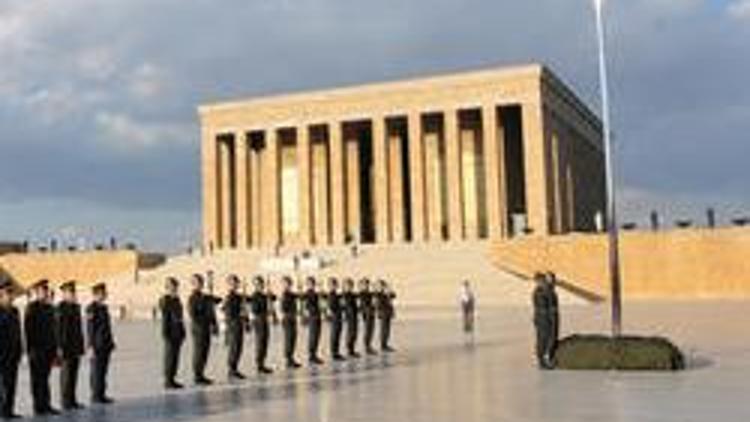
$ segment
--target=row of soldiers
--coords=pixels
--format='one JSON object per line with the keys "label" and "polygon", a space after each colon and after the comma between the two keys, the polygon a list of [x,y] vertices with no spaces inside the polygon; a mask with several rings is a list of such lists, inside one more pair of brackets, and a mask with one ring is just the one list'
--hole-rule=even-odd
{"label": "row of soldiers", "polygon": [[[273,371],[266,363],[271,332],[271,324],[280,322],[283,332],[284,356],[287,368],[293,369],[301,367],[295,356],[299,322],[306,325],[308,333],[307,358],[310,365],[318,365],[323,363],[318,352],[324,321],[328,321],[330,354],[334,362],[346,359],[341,350],[341,340],[345,333],[346,354],[351,358],[359,357],[357,347],[360,319],[364,327],[363,343],[365,352],[369,354],[377,353],[372,344],[378,320],[381,352],[393,352],[389,342],[392,321],[395,315],[394,304],[395,295],[384,280],[380,280],[376,289],[371,289],[370,280],[366,278],[361,280],[356,291],[354,280],[346,278],[340,290],[339,279],[329,277],[327,290],[319,291],[317,279],[308,276],[305,288],[294,288],[294,280],[288,276],[281,278],[283,289],[279,299],[271,290],[267,280],[261,276],[253,277],[253,293],[247,295],[239,276],[233,275],[227,276],[228,292],[224,298],[215,297],[210,288],[206,292],[206,283],[203,274],[194,274],[191,279],[192,289],[188,302],[193,352],[192,361],[193,379],[196,385],[210,385],[213,381],[204,375],[210,351],[212,337],[219,334],[216,312],[217,305],[223,311],[226,325],[227,359],[228,378],[236,380],[245,378],[239,368],[246,333],[253,332],[255,339],[255,366],[259,374],[267,374]],[[179,281],[171,276],[166,282],[166,292],[159,303],[164,351],[164,383],[166,389],[176,389],[184,387],[176,380],[181,349],[186,337],[183,306],[179,294]]]}
{"label": "row of soldiers", "polygon": [[82,316],[82,310],[77,298],[75,281],[66,282],[61,286],[62,298],[58,304],[54,303],[48,280],[41,280],[31,287],[32,299],[27,305],[22,321],[20,311],[14,306],[15,290],[10,280],[0,281],[0,419],[18,419],[14,409],[19,367],[24,350],[24,343],[30,371],[30,380],[34,414],[39,415],[55,415],[61,413],[51,405],[49,380],[53,367],[60,366],[60,384],[61,404],[63,409],[70,410],[82,408],[76,397],[78,374],[82,358],[88,353],[90,357],[90,382],[93,403],[109,404],[113,400],[106,395],[106,380],[111,354],[115,348],[108,308],[106,304],[107,292],[105,284],[97,284],[92,287],[93,301],[85,307],[85,325]]}

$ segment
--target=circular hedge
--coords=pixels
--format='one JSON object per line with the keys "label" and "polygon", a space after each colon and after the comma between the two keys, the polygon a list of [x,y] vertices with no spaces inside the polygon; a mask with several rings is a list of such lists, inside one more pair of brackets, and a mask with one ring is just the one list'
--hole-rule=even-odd
{"label": "circular hedge", "polygon": [[555,365],[556,369],[579,370],[635,370],[668,371],[681,370],[685,368],[685,361],[683,353],[672,343],[668,339],[660,337],[649,337],[625,336],[614,338],[602,335],[574,335],[561,340],[558,344],[555,356]]}

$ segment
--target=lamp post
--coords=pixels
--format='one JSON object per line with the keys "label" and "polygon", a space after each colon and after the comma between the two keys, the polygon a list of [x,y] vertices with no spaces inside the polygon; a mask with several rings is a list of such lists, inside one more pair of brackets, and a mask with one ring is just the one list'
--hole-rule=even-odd
{"label": "lamp post", "polygon": [[622,333],[622,307],[618,228],[616,213],[616,199],[612,153],[612,137],[610,117],[608,84],[607,67],[605,49],[604,0],[594,0],[598,46],[599,72],[603,128],[604,134],[605,163],[607,199],[608,262],[611,287],[611,328],[613,337],[619,337]]}

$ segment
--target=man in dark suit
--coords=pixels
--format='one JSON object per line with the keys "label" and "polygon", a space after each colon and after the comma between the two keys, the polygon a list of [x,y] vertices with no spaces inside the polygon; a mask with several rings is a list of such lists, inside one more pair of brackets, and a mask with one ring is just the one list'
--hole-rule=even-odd
{"label": "man in dark suit", "polygon": [[186,336],[183,307],[179,294],[179,282],[176,278],[170,277],[166,280],[166,292],[161,298],[159,302],[159,309],[161,313],[161,328],[162,338],[164,342],[164,386],[168,389],[179,389],[184,386],[175,380],[179,365],[180,351]]}
{"label": "man in dark suit", "polygon": [[194,274],[192,278],[193,286],[193,290],[189,298],[188,306],[191,319],[191,331],[193,342],[193,368],[194,382],[198,385],[209,385],[214,382],[205,376],[205,370],[209,355],[211,343],[211,336],[218,334],[218,327],[214,307],[213,297],[208,295],[203,292],[204,284],[204,279],[202,275],[198,274]]}
{"label": "man in dark suit", "polygon": [[8,420],[19,418],[15,411],[15,399],[19,367],[23,351],[22,338],[22,331],[19,310],[13,305],[14,295],[14,284],[9,280],[0,278],[0,419]]}
{"label": "man in dark suit", "polygon": [[107,377],[111,355],[115,348],[115,344],[112,329],[111,319],[108,307],[106,303],[107,297],[106,285],[102,283],[97,283],[92,288],[93,301],[86,308],[87,331],[88,343],[90,351],[90,379],[91,399],[93,403],[104,404],[111,404],[114,400],[107,396]]}
{"label": "man in dark suit", "polygon": [[344,312],[346,320],[346,339],[347,351],[350,358],[355,358],[360,356],[356,351],[356,344],[358,333],[359,311],[359,299],[357,294],[354,290],[354,282],[351,278],[347,278],[344,284],[344,291],[343,295],[344,307]]}
{"label": "man in dark suit", "polygon": [[49,379],[53,365],[59,360],[55,324],[56,326],[55,310],[53,306],[49,289],[49,281],[41,280],[32,286],[34,297],[27,307],[24,318],[24,328],[26,340],[26,344],[30,373],[33,408],[35,415],[56,415],[60,412],[51,406]]}
{"label": "man in dark suit", "polygon": [[244,334],[248,327],[248,319],[246,309],[246,304],[247,298],[240,290],[241,282],[238,276],[232,274],[227,277],[229,289],[222,306],[222,311],[224,312],[226,325],[226,342],[228,350],[227,356],[228,370],[228,378],[241,380],[246,378],[238,369],[241,356],[243,351],[244,339]]}
{"label": "man in dark suit", "polygon": [[294,358],[297,335],[298,313],[298,308],[299,294],[293,290],[293,281],[291,277],[286,276],[282,279],[283,287],[283,291],[280,304],[282,317],[282,327],[284,335],[284,356],[286,360],[286,366],[290,369],[295,369],[301,366]]}
{"label": "man in dark suit", "polygon": [[316,280],[313,276],[307,278],[307,288],[302,297],[305,315],[305,321],[308,325],[308,359],[309,363],[315,365],[324,363],[318,356],[318,348],[320,339],[322,320],[322,315],[320,303],[320,296],[316,289]]}
{"label": "man in dark suit", "polygon": [[80,409],[84,407],[77,401],[76,394],[80,361],[85,352],[81,307],[77,299],[75,281],[70,281],[61,285],[62,299],[57,307],[57,333],[61,357],[60,390],[62,408],[66,410]]}
{"label": "man in dark suit", "polygon": [[338,281],[334,276],[329,279],[329,288],[326,295],[327,303],[328,316],[330,331],[329,337],[330,343],[330,353],[334,361],[339,361],[344,359],[340,352],[340,341],[342,330],[344,309],[342,296],[338,290]]}

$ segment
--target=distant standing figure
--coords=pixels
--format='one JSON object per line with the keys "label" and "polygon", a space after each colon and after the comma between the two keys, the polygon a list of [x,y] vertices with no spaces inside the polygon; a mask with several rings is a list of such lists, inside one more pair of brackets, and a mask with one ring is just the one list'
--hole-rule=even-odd
{"label": "distant standing figure", "polygon": [[161,314],[161,326],[162,338],[164,342],[164,385],[166,389],[180,389],[184,386],[176,381],[176,377],[179,365],[180,351],[186,336],[186,332],[184,324],[184,316],[183,305],[178,293],[179,287],[179,282],[176,278],[170,277],[166,280],[166,292],[161,298],[159,302],[159,307]]}
{"label": "distant standing figure", "polygon": [[218,327],[214,310],[213,297],[207,295],[203,292],[204,284],[203,276],[199,274],[194,274],[192,279],[193,283],[193,290],[189,298],[188,306],[191,319],[191,331],[193,342],[193,372],[195,385],[209,385],[214,382],[205,376],[205,370],[209,355],[211,343],[211,337],[217,333]]}
{"label": "distant standing figure", "polygon": [[57,307],[57,333],[61,356],[60,389],[62,408],[66,410],[79,409],[83,407],[76,398],[77,383],[81,357],[85,352],[82,315],[81,314],[81,307],[78,303],[76,295],[76,281],[71,281],[61,284],[62,300]]}
{"label": "distant standing figure", "polygon": [[292,369],[300,368],[300,364],[295,359],[295,351],[297,335],[298,306],[299,296],[293,289],[293,282],[292,278],[288,276],[284,276],[282,280],[283,290],[280,303],[282,319],[282,326],[284,337],[284,354],[287,368]]}
{"label": "distant standing figure", "polygon": [[90,363],[90,385],[92,402],[102,404],[109,404],[114,401],[106,395],[107,385],[107,377],[111,355],[115,348],[115,344],[112,330],[110,313],[106,304],[107,292],[105,284],[99,283],[92,287],[93,302],[86,307],[87,330],[88,344],[91,352]]}
{"label": "distant standing figure", "polygon": [[304,309],[305,313],[305,318],[308,325],[308,359],[309,363],[314,365],[323,363],[318,354],[318,348],[320,339],[322,322],[322,314],[320,304],[320,296],[316,289],[316,281],[314,277],[308,277],[307,282],[307,288],[303,296]]}
{"label": "distant standing figure", "polygon": [[15,412],[15,400],[18,377],[18,370],[23,353],[22,332],[19,310],[13,305],[14,295],[13,291],[14,287],[12,281],[0,279],[0,419],[15,419],[19,417]]}
{"label": "distant standing figure", "polygon": [[327,302],[328,316],[330,331],[329,335],[330,343],[330,354],[333,360],[339,361],[345,359],[340,353],[340,341],[343,324],[343,311],[342,296],[338,290],[338,280],[334,277],[329,278],[329,289],[327,293]]}
{"label": "distant standing figure", "polygon": [[468,280],[465,280],[462,284],[460,295],[460,302],[462,314],[463,326],[463,331],[468,334],[474,333],[474,327],[476,301],[475,296]]}
{"label": "distant standing figure", "polygon": [[361,311],[364,328],[364,339],[363,337],[365,352],[368,354],[376,354],[375,350],[372,346],[372,341],[374,336],[375,324],[375,306],[373,293],[370,289],[370,279],[365,278],[360,281],[360,290],[359,294]]}
{"label": "distant standing figure", "polygon": [[557,280],[556,275],[552,272],[547,272],[547,290],[549,309],[549,313],[551,320],[552,331],[551,334],[551,338],[548,343],[548,347],[547,354],[550,358],[552,364],[554,365],[554,358],[559,338],[560,324],[560,316],[558,302],[559,302],[556,290]]}
{"label": "distant standing figure", "polygon": [[396,294],[390,290],[386,281],[381,279],[379,282],[378,290],[376,293],[376,309],[379,321],[380,321],[380,343],[381,351],[386,352],[391,352],[395,350],[389,344],[391,329],[391,323],[395,315],[395,308],[393,302],[395,300]]}
{"label": "distant standing figure", "polygon": [[344,291],[343,295],[344,307],[344,311],[346,322],[346,341],[348,356],[352,358],[360,357],[356,350],[356,344],[358,333],[359,307],[359,301],[357,293],[354,290],[354,282],[351,278],[347,278],[344,283]]}
{"label": "distant standing figure", "polygon": [[270,324],[269,320],[271,313],[271,295],[267,293],[265,280],[260,276],[254,277],[254,291],[249,299],[253,320],[252,324],[255,335],[255,358],[257,371],[261,374],[269,374],[273,372],[266,364],[266,360],[270,336]]}
{"label": "distant standing figure", "polygon": [[236,275],[232,274],[227,277],[229,290],[224,300],[222,308],[225,316],[226,328],[226,343],[228,350],[227,354],[228,374],[228,379],[245,379],[245,376],[238,369],[241,356],[243,351],[244,339],[244,335],[247,328],[247,316],[245,304],[246,298],[240,291],[241,280]]}
{"label": "distant standing figure", "polygon": [[533,321],[536,333],[536,355],[539,368],[544,369],[552,369],[552,359],[550,352],[553,347],[552,341],[554,330],[554,321],[551,314],[550,291],[545,275],[541,273],[537,273],[534,277],[536,285],[532,295],[533,311],[534,316]]}

